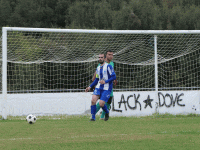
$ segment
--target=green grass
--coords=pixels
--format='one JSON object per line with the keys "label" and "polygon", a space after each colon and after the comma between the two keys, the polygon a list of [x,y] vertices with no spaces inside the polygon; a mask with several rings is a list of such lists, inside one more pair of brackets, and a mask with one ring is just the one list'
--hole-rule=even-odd
{"label": "green grass", "polygon": [[0,120],[0,149],[60,149],[58,150],[64,149],[75,150],[79,149],[92,150],[96,149],[117,150],[127,149],[136,150],[161,150],[159,149],[168,150],[166,149],[175,150],[179,149],[184,150],[195,150],[200,148],[200,116],[191,114],[186,116],[181,115],[175,116],[167,114],[165,115],[156,115],[145,117],[111,117],[107,122],[100,120],[98,115],[96,122],[89,122],[89,116],[65,116],[39,117],[35,124],[31,125],[26,122],[24,117],[10,117],[6,120]]}

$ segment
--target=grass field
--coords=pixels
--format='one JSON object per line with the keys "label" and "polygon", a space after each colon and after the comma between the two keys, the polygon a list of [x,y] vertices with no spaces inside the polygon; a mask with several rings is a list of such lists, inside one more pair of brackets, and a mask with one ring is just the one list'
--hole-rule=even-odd
{"label": "grass field", "polygon": [[0,149],[39,149],[62,149],[75,150],[79,149],[92,150],[96,149],[117,150],[127,149],[134,150],[168,150],[166,149],[175,150],[200,150],[200,116],[196,115],[179,116],[169,115],[156,115],[145,117],[111,117],[107,122],[100,120],[98,115],[96,122],[89,122],[89,116],[63,116],[39,117],[36,123],[32,125],[28,124],[25,120],[25,117],[10,117],[6,120],[0,120]]}

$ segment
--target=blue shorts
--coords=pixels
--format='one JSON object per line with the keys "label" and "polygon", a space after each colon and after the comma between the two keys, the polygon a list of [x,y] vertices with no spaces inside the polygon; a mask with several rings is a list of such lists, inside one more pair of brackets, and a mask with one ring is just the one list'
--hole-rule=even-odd
{"label": "blue shorts", "polygon": [[93,93],[95,95],[99,95],[101,101],[102,100],[106,102],[108,101],[110,97],[111,91],[105,90],[101,90],[97,88],[96,87]]}

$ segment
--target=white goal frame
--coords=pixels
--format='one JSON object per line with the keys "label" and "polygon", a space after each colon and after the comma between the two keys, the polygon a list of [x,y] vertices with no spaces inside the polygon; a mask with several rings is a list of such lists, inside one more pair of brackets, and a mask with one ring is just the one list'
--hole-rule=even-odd
{"label": "white goal frame", "polygon": [[30,28],[12,27],[3,27],[2,30],[2,105],[2,115],[3,119],[7,119],[6,107],[7,97],[7,32],[10,31],[16,31],[35,32],[56,32],[75,33],[97,33],[122,34],[149,34],[154,35],[154,45],[155,65],[155,90],[157,100],[158,98],[158,66],[157,62],[158,58],[157,53],[157,35],[162,34],[200,34],[200,30],[95,30],[75,29],[57,29],[37,28]]}

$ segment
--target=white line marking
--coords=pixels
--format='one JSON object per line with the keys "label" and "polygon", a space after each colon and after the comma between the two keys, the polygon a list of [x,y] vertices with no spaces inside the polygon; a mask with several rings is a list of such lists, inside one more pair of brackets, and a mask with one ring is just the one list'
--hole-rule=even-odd
{"label": "white line marking", "polygon": [[[112,134],[96,135],[79,135],[68,137],[67,138],[91,138],[96,137],[96,138],[100,137],[104,137],[119,136],[123,136],[138,135],[142,135],[157,134],[173,134],[188,133],[192,131],[181,131],[177,133],[173,132],[162,131],[163,132],[157,133],[151,132],[144,134],[146,133],[142,133],[126,134]],[[43,139],[56,139],[65,138],[63,137],[50,137],[38,138],[34,138],[28,137],[26,138],[16,138],[4,139],[0,139],[0,141],[7,141],[5,140],[10,141],[25,140],[36,140],[40,139],[38,140]],[[200,132],[198,131],[197,131],[198,133]]]}

